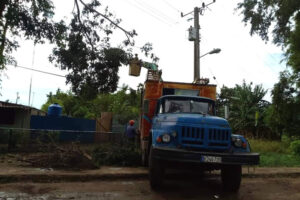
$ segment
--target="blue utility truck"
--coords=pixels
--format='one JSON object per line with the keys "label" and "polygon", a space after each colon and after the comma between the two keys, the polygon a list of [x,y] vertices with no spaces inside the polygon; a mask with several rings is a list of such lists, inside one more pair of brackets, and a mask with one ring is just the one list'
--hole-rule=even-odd
{"label": "blue utility truck", "polygon": [[177,166],[183,166],[187,168],[191,166],[196,166],[200,170],[221,170],[221,177],[224,190],[233,192],[238,190],[240,186],[242,171],[241,165],[255,165],[259,164],[259,153],[250,153],[250,146],[246,139],[240,135],[233,134],[227,120],[216,116],[215,100],[216,98],[216,86],[207,84],[191,83],[164,82],[159,78],[154,78],[150,76],[145,82],[140,120],[141,144],[141,148],[143,156],[143,163],[149,166],[149,174],[150,184],[153,189],[160,187],[163,182],[165,169]]}

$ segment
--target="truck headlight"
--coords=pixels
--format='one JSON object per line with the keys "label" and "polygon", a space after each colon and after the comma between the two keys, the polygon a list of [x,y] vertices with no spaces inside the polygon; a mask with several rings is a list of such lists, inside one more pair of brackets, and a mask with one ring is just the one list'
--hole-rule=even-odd
{"label": "truck headlight", "polygon": [[232,141],[234,145],[235,146],[241,148],[243,144],[242,140],[240,138],[236,138],[234,137],[233,136]]}
{"label": "truck headlight", "polygon": [[169,143],[171,139],[170,135],[168,134],[163,134],[162,137],[162,141],[166,143]]}

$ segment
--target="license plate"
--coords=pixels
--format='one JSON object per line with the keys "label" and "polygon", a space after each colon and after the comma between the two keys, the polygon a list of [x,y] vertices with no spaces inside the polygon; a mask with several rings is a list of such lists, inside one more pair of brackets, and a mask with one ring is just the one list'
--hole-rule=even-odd
{"label": "license plate", "polygon": [[202,162],[211,163],[221,163],[222,161],[221,157],[211,156],[202,156]]}

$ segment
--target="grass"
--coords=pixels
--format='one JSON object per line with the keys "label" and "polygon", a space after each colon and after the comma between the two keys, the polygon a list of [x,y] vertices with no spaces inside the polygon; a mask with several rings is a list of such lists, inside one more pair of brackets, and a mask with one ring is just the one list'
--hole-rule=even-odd
{"label": "grass", "polygon": [[292,153],[290,147],[289,149],[290,143],[291,141],[287,138],[283,138],[283,140],[281,141],[259,140],[254,139],[250,139],[249,142],[250,143],[252,152],[256,152],[260,153],[260,167],[300,167],[300,156],[297,156]]}
{"label": "grass", "polygon": [[268,152],[270,153],[262,153],[260,157],[260,165],[258,166],[265,167],[300,167],[300,157],[292,154],[288,154],[278,153]]}
{"label": "grass", "polygon": [[290,154],[291,152],[289,148],[289,142],[285,141],[280,141],[262,140],[251,139],[247,140],[249,141],[251,147],[251,151],[253,152],[266,153],[271,153],[269,152],[275,153]]}

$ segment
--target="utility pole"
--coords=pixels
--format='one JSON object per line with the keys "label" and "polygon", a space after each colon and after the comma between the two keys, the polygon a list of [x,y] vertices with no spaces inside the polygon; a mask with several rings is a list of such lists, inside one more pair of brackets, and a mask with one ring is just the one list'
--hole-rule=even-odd
{"label": "utility pole", "polygon": [[[199,15],[203,15],[203,13],[207,8],[208,10],[208,6],[216,2],[216,0],[212,0],[212,2],[208,4],[202,3],[202,6],[200,7],[195,7],[194,10],[186,14],[181,13],[181,17],[184,17],[193,13],[194,13],[194,27],[191,26],[189,29],[189,39],[190,41],[194,41],[194,83],[198,83],[201,82],[200,77],[200,30],[199,19]],[[188,21],[190,20],[189,18]]]}
{"label": "utility pole", "polygon": [[16,100],[16,104],[18,104],[18,100],[20,99],[19,92],[15,93],[17,94]]}
{"label": "utility pole", "polygon": [[30,106],[31,99],[31,95],[32,81],[32,75],[30,79],[29,91],[29,95],[28,106]]}
{"label": "utility pole", "polygon": [[[32,75],[31,73],[30,84],[29,91],[29,95],[28,106],[30,106],[31,100],[31,96],[32,82]],[[33,47],[32,62],[32,67],[33,69],[35,58],[35,43]]]}
{"label": "utility pole", "polygon": [[200,78],[200,43],[200,36],[199,31],[200,27],[199,22],[199,9],[200,8],[196,7],[194,9],[194,29],[195,33],[194,48],[194,82],[196,83]]}

